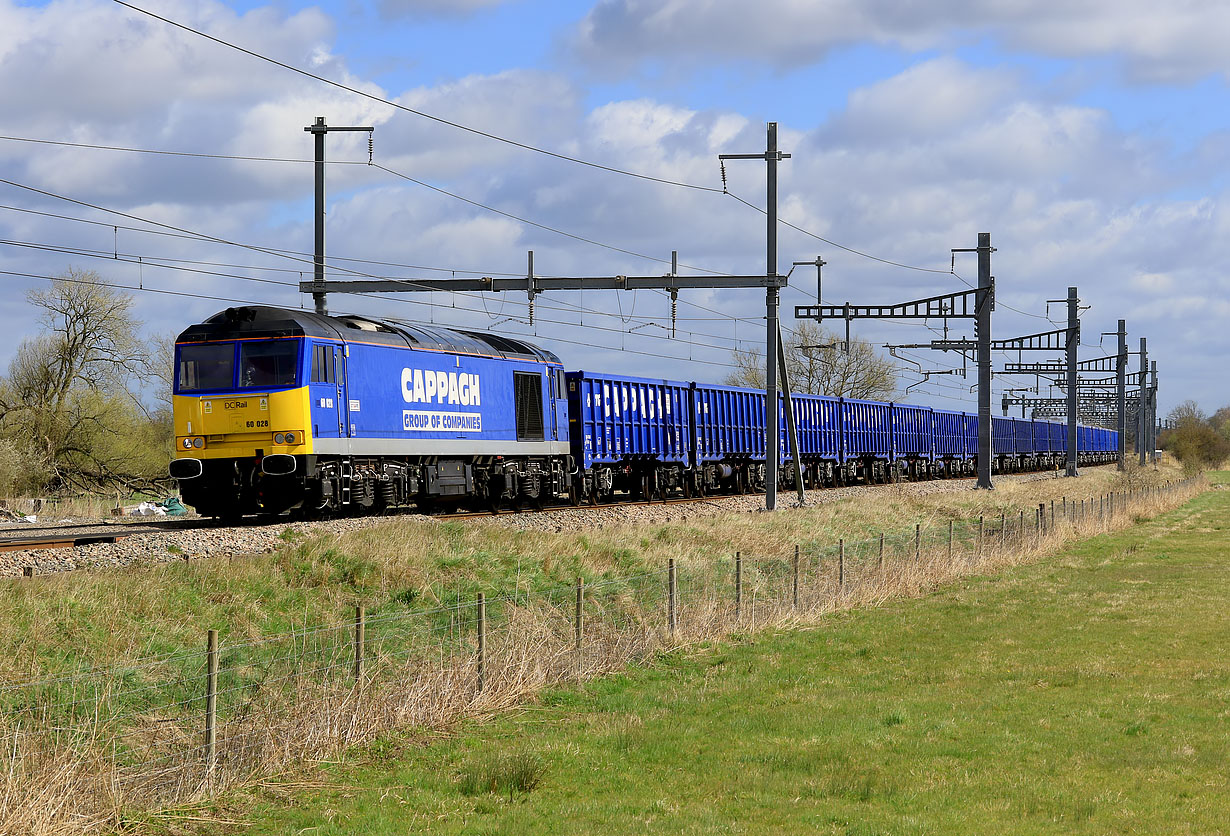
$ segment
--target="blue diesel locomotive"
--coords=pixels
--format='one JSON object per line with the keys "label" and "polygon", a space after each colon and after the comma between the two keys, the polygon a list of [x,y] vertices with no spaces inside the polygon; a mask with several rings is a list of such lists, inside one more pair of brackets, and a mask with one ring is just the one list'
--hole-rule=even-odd
{"label": "blue diesel locomotive", "polygon": [[[229,309],[185,330],[176,341],[174,411],[176,457],[169,466],[185,500],[205,516],[236,517],[244,514],[367,512],[412,503],[423,506],[469,499],[493,508],[566,499],[574,504],[625,494],[641,498],[765,489],[765,398],[763,390],[582,371],[566,372],[558,357],[527,342],[499,335],[357,316],[332,316],[256,305]],[[911,405],[797,394],[791,396],[797,422],[804,485],[810,487],[971,475],[977,446],[978,416]],[[1059,423],[995,417],[993,423],[993,465],[998,472],[1057,468],[1066,453],[1066,427]],[[1077,437],[1081,464],[1114,461],[1118,438],[1111,430],[1081,426]],[[777,410],[783,464],[788,456],[782,396]],[[781,468],[782,487],[792,487],[793,471]]]}
{"label": "blue diesel locomotive", "polygon": [[187,502],[203,514],[234,517],[245,513],[279,513],[293,508],[379,510],[389,506],[457,497],[476,497],[492,504],[524,498],[534,501],[567,493],[570,462],[563,366],[555,355],[524,342],[496,335],[348,316],[333,317],[269,307],[232,308],[184,331],[177,339],[174,417],[177,456],[169,468]]}

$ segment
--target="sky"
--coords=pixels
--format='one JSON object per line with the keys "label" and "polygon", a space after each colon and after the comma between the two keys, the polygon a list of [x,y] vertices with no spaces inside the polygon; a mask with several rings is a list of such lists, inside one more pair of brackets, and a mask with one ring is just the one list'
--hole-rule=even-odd
{"label": "sky", "polygon": [[[297,283],[310,277],[313,224],[312,122],[374,127],[369,151],[366,133],[328,134],[327,254],[330,279],[525,275],[531,249],[537,276],[663,275],[677,250],[681,275],[765,273],[765,164],[745,160],[719,164],[718,154],[764,152],[767,121],[779,125],[779,226],[778,271],[822,257],[824,303],[891,304],[967,289],[977,278],[973,254],[951,254],[990,232],[998,299],[992,331],[997,340],[1063,326],[1068,286],[1079,288],[1083,360],[1114,352],[1117,319],[1125,319],[1132,351],[1143,336],[1160,371],[1159,414],[1190,398],[1210,412],[1230,402],[1230,285],[1221,244],[1229,232],[1230,80],[1230,5],[1215,1],[1041,0],[1022,2],[863,0],[340,0],[316,4],[169,0],[0,0],[0,280],[0,370],[39,326],[26,294],[71,268],[93,271],[132,294],[146,333],[175,333],[235,303],[312,308]],[[556,352],[568,367],[701,381],[725,380],[734,350],[764,346],[763,290],[681,290],[672,339],[669,296],[658,291],[540,293],[531,326],[526,293],[329,295],[329,310],[488,330],[526,338]],[[918,369],[959,371],[959,357],[924,349],[900,350],[900,400],[973,410],[975,371],[922,378]],[[851,332],[876,344],[914,344],[971,333],[969,321],[862,322]],[[795,306],[816,303],[816,268],[796,267],[782,296],[782,322],[792,326]],[[1035,386],[1036,378],[996,375],[994,406],[1005,389]],[[995,361],[1059,359],[1035,353]]]}

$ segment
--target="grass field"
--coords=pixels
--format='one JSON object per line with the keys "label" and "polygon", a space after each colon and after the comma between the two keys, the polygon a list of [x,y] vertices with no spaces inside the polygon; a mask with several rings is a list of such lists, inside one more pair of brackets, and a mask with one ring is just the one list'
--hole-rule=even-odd
{"label": "grass field", "polygon": [[[293,834],[786,833],[894,834],[953,833],[1223,833],[1230,829],[1230,655],[1230,478],[1221,474],[1222,489],[1207,492],[1178,510],[995,577],[967,577],[924,598],[891,601],[878,608],[832,614],[818,628],[672,652],[649,666],[573,689],[552,690],[525,711],[430,742],[408,732],[353,754],[307,781],[231,796],[208,817],[250,822],[248,832]],[[166,827],[230,833],[232,825],[179,822],[172,815]]]}
{"label": "grass field", "polygon": [[312,625],[342,627],[350,620],[354,604],[364,603],[373,616],[406,613],[472,599],[479,590],[490,596],[565,588],[579,575],[590,583],[662,568],[670,557],[684,563],[710,562],[715,555],[782,556],[797,546],[831,548],[840,536],[851,539],[887,532],[890,537],[909,538],[916,524],[938,536],[950,520],[968,523],[982,513],[990,519],[1065,496],[1089,498],[1139,485],[1181,478],[1177,466],[1167,461],[1160,471],[1133,468],[1123,477],[1111,467],[1085,468],[1080,478],[1001,484],[994,493],[967,491],[914,496],[889,485],[874,499],[852,499],[799,509],[784,508],[778,515],[719,513],[655,526],[616,525],[584,532],[523,532],[502,526],[409,517],[391,518],[387,524],[337,537],[291,538],[278,554],[227,561],[216,559],[71,573],[0,581],[0,683],[58,675],[87,666],[123,664],[137,658],[195,650],[202,646],[204,628],[219,628],[223,645],[258,640],[269,634]]}

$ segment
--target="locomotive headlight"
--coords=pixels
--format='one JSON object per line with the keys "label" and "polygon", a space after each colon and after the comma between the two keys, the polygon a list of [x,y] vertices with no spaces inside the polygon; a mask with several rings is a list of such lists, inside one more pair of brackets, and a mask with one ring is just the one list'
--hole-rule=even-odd
{"label": "locomotive headlight", "polygon": [[274,443],[280,445],[286,443],[286,435],[283,433],[276,433],[274,436]]}
{"label": "locomotive headlight", "polygon": [[296,439],[296,435],[292,432],[285,433],[285,440],[287,444],[291,444],[295,443]]}
{"label": "locomotive headlight", "polygon": [[192,449],[193,442],[191,438],[184,438],[182,441],[182,445],[184,449],[189,450],[187,449]]}
{"label": "locomotive headlight", "polygon": [[192,439],[192,446],[197,449],[203,449],[205,445],[204,438],[198,437]]}

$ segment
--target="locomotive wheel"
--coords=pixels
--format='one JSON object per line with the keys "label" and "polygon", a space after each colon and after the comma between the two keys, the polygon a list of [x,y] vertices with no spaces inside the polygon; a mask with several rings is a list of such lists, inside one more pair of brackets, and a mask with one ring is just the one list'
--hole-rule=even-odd
{"label": "locomotive wheel", "polygon": [[483,498],[483,503],[488,510],[495,515],[499,513],[504,504],[504,496],[502,490],[498,493],[491,492],[491,487],[489,482],[488,487]]}

